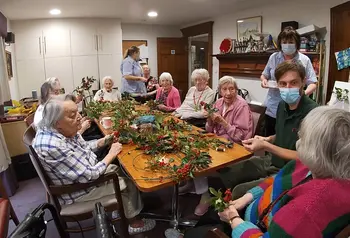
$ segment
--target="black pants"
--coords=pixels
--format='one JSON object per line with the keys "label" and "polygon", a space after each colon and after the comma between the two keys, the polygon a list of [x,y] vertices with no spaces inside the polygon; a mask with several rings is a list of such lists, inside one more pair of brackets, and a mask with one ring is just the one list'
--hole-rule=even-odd
{"label": "black pants", "polygon": [[[205,238],[209,230],[216,228],[228,235],[228,237],[231,237],[231,233],[232,231],[231,226],[227,223],[221,221],[217,211],[216,211],[211,207],[210,207],[207,213],[204,214],[199,220],[195,227],[187,230],[186,231],[184,235],[184,238]],[[240,211],[239,212],[239,216],[240,215],[242,219],[244,216],[244,210]]]}
{"label": "black pants", "polygon": [[271,117],[267,115],[265,115],[265,136],[267,137],[273,135],[275,135],[276,134],[275,129],[276,122],[276,118]]}

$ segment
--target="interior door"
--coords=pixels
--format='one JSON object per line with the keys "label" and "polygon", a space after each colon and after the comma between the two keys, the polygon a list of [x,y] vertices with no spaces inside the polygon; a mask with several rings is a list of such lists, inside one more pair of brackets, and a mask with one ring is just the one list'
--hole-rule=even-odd
{"label": "interior door", "polygon": [[61,87],[64,88],[66,93],[70,93],[74,90],[75,86],[73,82],[72,61],[71,57],[56,57],[54,58],[46,58],[45,61],[45,66],[46,78],[53,77],[57,77],[60,81]]}
{"label": "interior door", "polygon": [[16,60],[40,59],[43,59],[43,47],[42,43],[43,39],[42,33],[41,31],[37,31],[33,30],[35,31],[20,33],[16,33],[16,44],[14,44],[15,48],[16,56]]}
{"label": "interior door", "polygon": [[70,32],[71,36],[71,52],[72,56],[94,55],[97,55],[98,40],[95,25],[91,22],[86,22],[76,21],[72,24]]}
{"label": "interior door", "polygon": [[335,52],[341,51],[346,49],[350,47],[350,30],[344,30],[349,28],[350,18],[350,1],[332,8],[331,9],[331,24],[330,47],[329,74],[328,76],[327,93],[326,102],[329,101],[332,93],[335,81],[340,81],[349,82],[349,73],[350,69],[348,68],[338,71],[337,66],[335,55]]}
{"label": "interior door", "polygon": [[99,25],[97,29],[98,43],[98,54],[122,54],[122,43],[120,40],[122,37],[122,33],[121,29],[120,24],[119,22],[116,23],[115,21],[107,22],[103,21],[103,24]]}
{"label": "interior door", "polygon": [[187,38],[157,38],[158,60],[158,75],[164,72],[169,72],[172,76],[174,81],[174,85],[179,91],[182,100],[184,98],[188,90],[188,52],[187,48],[188,43]]}

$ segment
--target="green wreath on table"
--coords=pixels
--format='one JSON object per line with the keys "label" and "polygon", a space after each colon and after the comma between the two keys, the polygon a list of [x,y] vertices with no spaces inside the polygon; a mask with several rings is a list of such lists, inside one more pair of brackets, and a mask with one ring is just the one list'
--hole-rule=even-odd
{"label": "green wreath on table", "polygon": [[[126,144],[131,143],[135,144],[137,150],[142,150],[144,154],[151,155],[146,162],[146,167],[141,169],[149,171],[167,173],[166,177],[162,176],[158,178],[141,178],[145,180],[156,180],[161,181],[164,179],[170,179],[177,181],[184,179],[189,176],[194,178],[194,172],[207,168],[211,162],[211,157],[208,152],[210,147],[219,151],[225,151],[226,148],[233,148],[233,143],[223,141],[217,138],[211,138],[201,133],[190,133],[193,127],[187,123],[172,117],[168,114],[154,110],[149,111],[135,110],[135,100],[123,100],[116,102],[97,101],[88,103],[86,110],[88,117],[98,119],[106,113],[113,118],[113,129],[119,137],[119,142]],[[135,120],[146,115],[154,115],[154,123],[145,124],[135,127]],[[180,162],[173,158],[167,159],[164,155],[169,153],[182,155]]]}

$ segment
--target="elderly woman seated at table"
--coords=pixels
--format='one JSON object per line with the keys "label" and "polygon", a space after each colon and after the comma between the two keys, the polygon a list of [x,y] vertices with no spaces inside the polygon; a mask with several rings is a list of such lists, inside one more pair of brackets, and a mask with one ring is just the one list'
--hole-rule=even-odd
{"label": "elderly woman seated at table", "polygon": [[121,100],[121,94],[118,89],[115,89],[113,88],[114,84],[113,80],[111,76],[107,76],[102,79],[103,87],[103,89],[98,90],[95,95],[94,98],[95,101],[105,100],[106,101],[117,101]]}
{"label": "elderly woman seated at table", "polygon": [[[206,130],[209,132],[213,132],[219,136],[225,137],[227,139],[234,142],[239,143],[243,140],[251,138],[253,135],[253,121],[251,112],[247,103],[244,99],[237,94],[238,86],[233,77],[225,76],[220,79],[219,86],[219,91],[222,98],[216,101],[213,107],[217,109],[218,111],[209,116],[206,125]],[[208,184],[206,178],[195,178],[193,183],[190,181],[180,189],[182,193],[192,192],[193,188],[194,187],[197,194],[202,194],[200,202],[197,206],[194,213],[198,216],[203,215],[208,210],[209,204],[208,199],[209,201]]]}
{"label": "elderly woman seated at table", "polygon": [[180,95],[178,89],[173,86],[173,80],[171,74],[167,72],[165,72],[160,75],[160,80],[162,87],[158,88],[156,96],[156,100],[159,101],[158,109],[162,111],[169,112],[171,112],[175,110],[181,106],[181,102]]}
{"label": "elderly woman seated at table", "polygon": [[35,112],[34,118],[34,122],[33,122],[35,126],[42,120],[42,113],[44,105],[47,101],[52,95],[59,95],[60,93],[61,86],[60,85],[59,79],[54,77],[49,77],[42,85],[40,91],[40,104]]}
{"label": "elderly woman seated at table", "polygon": [[296,145],[300,160],[293,160],[280,170],[277,175],[270,177],[238,199],[230,202],[228,208],[219,214],[212,210],[203,216],[195,228],[187,231],[184,237],[204,237],[208,230],[216,227],[235,237],[334,237],[349,224],[350,214],[350,113],[346,111],[323,106],[312,110],[303,121],[299,132],[300,138]]}
{"label": "elderly woman seated at table", "polygon": [[[111,139],[109,135],[101,139],[88,142],[84,141],[78,131],[81,127],[81,117],[78,111],[77,106],[72,100],[68,100],[64,97],[56,97],[50,99],[45,105],[43,112],[43,118],[39,125],[39,127],[32,145],[39,157],[41,163],[46,173],[55,185],[67,185],[77,183],[85,183],[96,180],[107,171],[114,171],[120,175],[119,180],[120,188],[122,192],[122,199],[125,215],[130,220],[129,231],[130,234],[140,233],[152,229],[155,225],[154,220],[141,220],[136,218],[142,209],[143,205],[140,194],[133,182],[125,177],[119,172],[116,165],[111,164],[122,150],[122,145],[118,143],[113,143],[110,148],[108,154],[103,158],[97,158],[93,151],[106,145]],[[87,201],[99,200],[114,194],[114,187],[112,183],[106,183],[105,185],[60,196],[59,201],[61,205],[76,203],[83,203]]]}
{"label": "elderly woman seated at table", "polygon": [[216,101],[213,107],[217,109],[218,111],[209,116],[206,126],[206,130],[209,132],[214,132],[216,135],[224,137],[229,140],[234,142],[239,143],[243,140],[251,138],[253,135],[253,121],[252,114],[250,110],[249,106],[245,100],[241,96],[237,95],[238,89],[237,83],[233,77],[225,76],[220,79],[219,84],[219,91],[221,98]]}
{"label": "elderly woman seated at table", "polygon": [[200,106],[202,101],[209,104],[213,102],[215,97],[215,92],[208,86],[209,76],[209,72],[205,69],[197,69],[192,72],[191,78],[195,85],[189,89],[184,101],[181,106],[176,110],[174,114],[182,119],[197,118],[206,118],[203,107]]}

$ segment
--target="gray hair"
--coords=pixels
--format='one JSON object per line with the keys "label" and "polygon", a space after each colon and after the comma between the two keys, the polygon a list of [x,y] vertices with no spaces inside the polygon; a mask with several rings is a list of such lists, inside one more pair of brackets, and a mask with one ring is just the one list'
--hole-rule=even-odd
{"label": "gray hair", "polygon": [[43,128],[53,129],[58,121],[62,118],[64,114],[64,110],[63,103],[66,101],[74,101],[74,98],[69,94],[67,95],[59,95],[51,96],[47,102],[44,105],[42,116],[42,120],[38,123],[38,128],[44,129]]}
{"label": "gray hair", "polygon": [[169,80],[172,86],[173,84],[173,79],[171,74],[167,72],[164,72],[160,75],[159,80],[161,84],[163,80]]}
{"label": "gray hair", "polygon": [[220,90],[222,85],[227,84],[225,83],[230,83],[234,85],[235,89],[238,90],[238,85],[234,77],[228,76],[222,76],[224,77],[220,78],[218,88],[220,92]]}
{"label": "gray hair", "polygon": [[46,82],[50,84],[51,88],[51,89],[55,89],[57,85],[61,84],[60,83],[58,78],[56,77],[50,77],[46,79]]}
{"label": "gray hair", "polygon": [[112,83],[113,86],[114,84],[114,82],[111,76],[105,76],[102,80],[102,82],[103,86],[106,80],[110,80]]}
{"label": "gray hair", "polygon": [[194,82],[196,78],[201,78],[206,80],[207,81],[209,80],[210,76],[209,77],[209,73],[206,69],[200,68],[202,69],[196,69],[192,72],[191,77],[192,81]]}
{"label": "gray hair", "polygon": [[326,106],[322,106],[313,110],[306,116],[301,125],[299,133],[300,138],[297,142],[296,146],[301,162],[307,166],[315,177],[320,178],[327,178],[350,179],[350,112]]}

